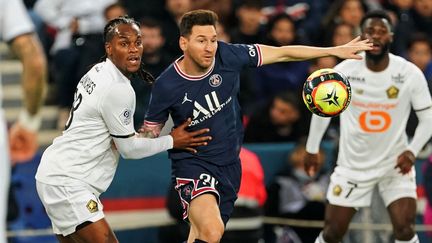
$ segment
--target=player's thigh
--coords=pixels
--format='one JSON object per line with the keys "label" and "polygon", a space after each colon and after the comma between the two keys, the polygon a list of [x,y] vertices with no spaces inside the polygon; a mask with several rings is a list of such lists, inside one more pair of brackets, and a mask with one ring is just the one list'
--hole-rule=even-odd
{"label": "player's thigh", "polygon": [[344,235],[348,228],[349,224],[353,217],[356,212],[356,209],[352,207],[346,207],[329,204],[326,205],[325,216],[325,224],[324,229],[325,233],[329,233],[334,234],[341,236]]}
{"label": "player's thigh", "polygon": [[223,226],[223,222],[221,217],[219,208],[217,200],[214,194],[208,193],[199,196],[192,200],[190,204],[188,217],[195,232],[200,232],[207,228],[215,228]]}
{"label": "player's thigh", "polygon": [[380,180],[378,186],[379,192],[387,208],[393,202],[402,198],[411,198],[415,200],[417,199],[417,195],[416,190],[417,188],[416,183],[415,172],[413,171],[407,174],[403,175],[399,173],[396,169],[391,168],[387,172]]}
{"label": "player's thigh", "polygon": [[88,243],[117,243],[118,241],[110,227],[105,219],[101,219],[95,222],[89,222],[81,228],[71,235],[71,238],[77,242]]}
{"label": "player's thigh", "polygon": [[353,174],[347,173],[344,174],[336,172],[336,171],[332,173],[329,186],[327,192],[327,199],[330,204],[343,207],[353,208],[366,207],[370,206],[373,193],[374,186],[376,185],[377,180],[371,179],[367,181],[360,181],[353,170]]}
{"label": "player's thigh", "polygon": [[397,172],[397,170],[390,170],[385,177],[383,177],[379,184],[379,190],[385,204],[388,209],[391,219],[395,227],[401,226],[408,224],[412,224],[415,222],[417,193],[416,192],[416,181],[414,171],[404,175]]}
{"label": "player's thigh", "polygon": [[52,223],[54,233],[65,236],[69,235],[77,231],[77,228],[85,222],[96,222],[104,218],[103,207],[98,197],[96,196],[84,186],[75,186],[71,187],[67,186],[54,186],[38,182],[36,184],[38,194]]}
{"label": "player's thigh", "polygon": [[207,194],[213,195],[219,208],[219,213],[225,225],[226,224],[234,208],[234,203],[237,198],[237,193],[240,187],[241,171],[240,161],[226,166],[218,166],[201,161],[191,160],[183,160],[175,163],[173,172],[175,180],[176,189],[179,193],[179,194],[183,208],[183,218],[187,220],[190,211],[189,207],[193,201],[202,195]]}
{"label": "player's thigh", "polygon": [[409,227],[415,223],[416,211],[416,200],[413,198],[405,197],[392,202],[388,207],[389,214],[392,222],[395,228],[396,229],[402,227]]}

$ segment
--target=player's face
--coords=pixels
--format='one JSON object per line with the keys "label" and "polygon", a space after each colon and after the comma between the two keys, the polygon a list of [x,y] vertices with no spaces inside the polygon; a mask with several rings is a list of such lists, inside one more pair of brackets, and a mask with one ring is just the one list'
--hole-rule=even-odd
{"label": "player's face", "polygon": [[192,29],[191,33],[189,37],[180,37],[180,46],[184,53],[185,58],[189,58],[201,69],[205,70],[209,68],[212,64],[214,59],[217,48],[217,36],[215,27],[211,25],[207,25],[203,26],[195,25]]}
{"label": "player's face", "polygon": [[390,45],[392,41],[393,35],[390,28],[390,25],[387,20],[380,18],[370,18],[364,23],[362,36],[364,39],[368,39],[373,42],[373,46],[372,50],[366,51],[366,55],[371,58],[379,59],[386,55],[389,51]]}
{"label": "player's face", "polygon": [[279,125],[283,126],[284,125],[288,125],[293,123],[297,121],[300,117],[299,111],[291,103],[285,102],[279,98],[275,98],[275,99],[272,106],[270,110],[270,116],[273,123],[274,124],[278,126]]}
{"label": "player's face", "polygon": [[134,24],[121,24],[116,27],[116,33],[112,39],[112,40],[106,43],[105,47],[107,55],[113,63],[124,75],[128,76],[132,73],[137,72],[140,67],[142,52],[143,54],[143,47],[141,39],[141,34],[138,26]]}

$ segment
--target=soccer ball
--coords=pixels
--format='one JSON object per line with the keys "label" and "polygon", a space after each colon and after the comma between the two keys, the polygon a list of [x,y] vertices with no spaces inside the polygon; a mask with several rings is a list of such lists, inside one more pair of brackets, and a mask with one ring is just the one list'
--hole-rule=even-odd
{"label": "soccer ball", "polygon": [[351,98],[351,89],[349,81],[342,73],[329,68],[316,70],[309,76],[304,84],[302,94],[304,102],[309,110],[315,114],[324,117],[331,117],[336,116],[343,112],[349,105]]}

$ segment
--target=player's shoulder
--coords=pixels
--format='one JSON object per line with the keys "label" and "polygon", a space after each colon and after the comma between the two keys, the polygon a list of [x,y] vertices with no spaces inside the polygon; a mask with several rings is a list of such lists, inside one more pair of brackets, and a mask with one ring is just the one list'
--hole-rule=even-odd
{"label": "player's shoulder", "polygon": [[412,71],[416,72],[421,71],[416,65],[403,57],[396,55],[390,53],[389,55],[391,63],[391,65],[401,71],[412,72]]}
{"label": "player's shoulder", "polygon": [[339,70],[357,70],[362,67],[365,66],[364,61],[364,60],[363,60],[348,59],[344,60],[335,66],[334,69]]}
{"label": "player's shoulder", "polygon": [[181,59],[179,58],[174,62],[167,67],[156,79],[152,89],[154,93],[155,92],[163,92],[167,94],[169,93],[171,94],[181,89],[185,82],[188,82],[188,79],[184,77],[184,76],[179,68],[176,64],[174,63]]}

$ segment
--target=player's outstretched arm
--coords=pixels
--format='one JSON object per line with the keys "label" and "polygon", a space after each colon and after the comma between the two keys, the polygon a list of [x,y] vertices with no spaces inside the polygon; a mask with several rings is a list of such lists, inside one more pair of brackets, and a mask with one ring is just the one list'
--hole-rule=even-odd
{"label": "player's outstretched arm", "polygon": [[264,45],[260,45],[263,61],[263,65],[277,62],[298,61],[310,59],[327,56],[335,56],[342,59],[359,59],[363,58],[357,53],[359,52],[372,49],[372,43],[367,40],[361,40],[360,37],[356,37],[356,38],[347,43],[343,45],[331,47],[317,47],[313,46],[297,45],[277,47]]}
{"label": "player's outstretched arm", "polygon": [[189,118],[182,124],[171,132],[170,134],[173,138],[173,147],[177,149],[184,149],[193,153],[197,153],[197,150],[193,147],[202,146],[206,146],[208,141],[209,141],[213,138],[210,136],[206,136],[202,135],[211,131],[207,128],[206,128],[191,132],[186,131],[186,129],[191,122],[191,119]]}

